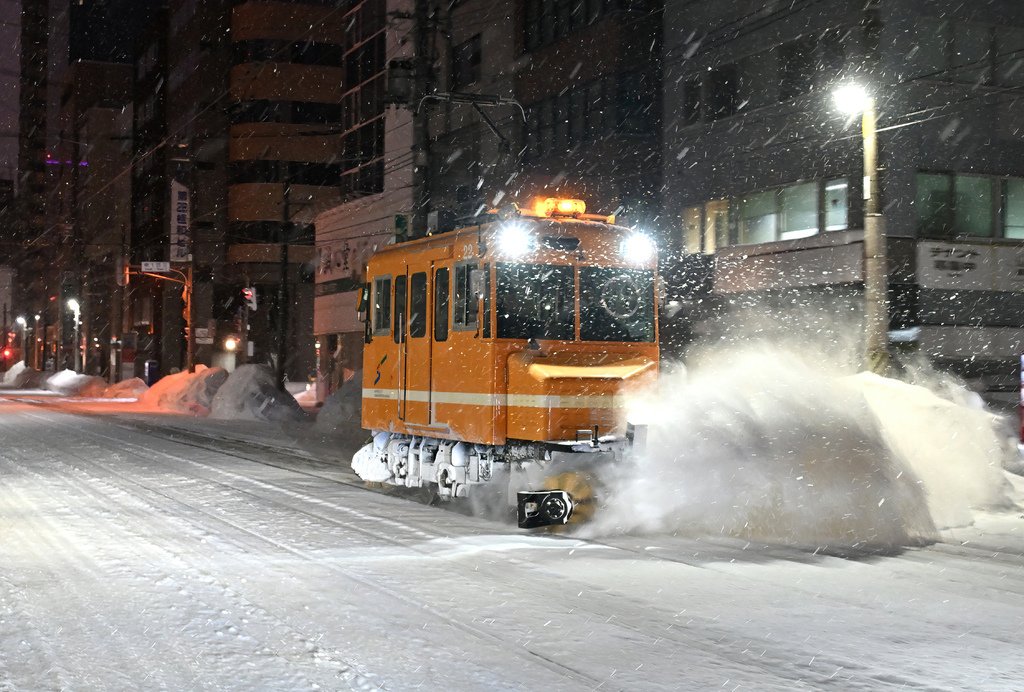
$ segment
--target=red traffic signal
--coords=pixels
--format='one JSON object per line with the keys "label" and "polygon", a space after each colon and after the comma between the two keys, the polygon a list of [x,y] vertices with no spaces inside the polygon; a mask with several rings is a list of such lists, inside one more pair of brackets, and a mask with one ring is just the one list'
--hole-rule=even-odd
{"label": "red traffic signal", "polygon": [[4,348],[3,351],[3,356],[5,360],[9,359],[12,355],[13,354],[12,349],[8,348]]}
{"label": "red traffic signal", "polygon": [[257,295],[255,287],[246,287],[242,289],[242,295],[243,299],[246,303],[247,308],[250,310],[257,310]]}

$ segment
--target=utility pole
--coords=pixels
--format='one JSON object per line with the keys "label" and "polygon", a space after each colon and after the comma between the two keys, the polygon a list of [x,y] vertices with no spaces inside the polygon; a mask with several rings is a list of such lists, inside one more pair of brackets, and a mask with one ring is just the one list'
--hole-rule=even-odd
{"label": "utility pole", "polygon": [[[290,178],[287,172],[287,162],[278,162],[279,171],[284,173],[280,176],[284,184],[282,204],[282,222],[279,228],[278,240],[280,244],[279,265],[280,282],[278,288],[277,305],[277,318],[276,329],[277,335],[276,382],[278,389],[284,392],[285,368],[285,363],[287,352],[286,340],[287,324],[289,311],[288,300],[288,243],[290,239]],[[247,335],[243,335],[243,339],[247,341]]]}
{"label": "utility pole", "polygon": [[430,94],[432,62],[429,22],[429,0],[414,0],[413,22],[414,42],[412,99],[411,104],[413,119],[412,221],[410,230],[412,239],[425,235],[427,228],[427,218],[430,204],[429,175],[430,161],[429,140],[429,111],[422,106],[424,97]]}
{"label": "utility pole", "polygon": [[194,254],[190,253],[189,258],[186,275],[186,283],[183,293],[183,297],[185,304],[185,317],[188,330],[186,349],[186,358],[187,368],[190,373],[195,373],[195,347],[196,343],[194,301]]}
{"label": "utility pole", "polygon": [[[878,172],[877,113],[875,97],[868,93],[862,115],[864,198],[864,262],[866,351],[867,365],[874,373],[885,375],[889,368],[888,335],[889,319],[886,232],[885,221],[881,208]],[[864,29],[867,63],[876,79],[880,73],[877,68],[881,23],[878,0],[870,0],[865,7]]]}
{"label": "utility pole", "polygon": [[[248,360],[249,332],[249,316],[250,308],[248,300],[243,300],[240,326],[241,336],[241,347],[236,357],[236,361],[239,365],[246,364]],[[251,287],[251,283],[247,274],[244,279],[246,287]]]}
{"label": "utility pole", "polygon": [[176,272],[183,276],[183,289],[182,296],[183,306],[182,315],[188,332],[186,342],[186,367],[189,373],[195,371],[194,271],[195,255],[194,230],[192,226],[195,193],[193,160],[187,144],[179,143],[177,147],[179,153],[168,160],[176,165],[176,170],[171,179],[170,217],[171,224],[170,263],[185,263],[185,268]]}

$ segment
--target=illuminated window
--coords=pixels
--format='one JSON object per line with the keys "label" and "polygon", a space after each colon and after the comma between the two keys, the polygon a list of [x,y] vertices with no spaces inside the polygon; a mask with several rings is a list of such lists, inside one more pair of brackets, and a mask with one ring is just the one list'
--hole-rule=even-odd
{"label": "illuminated window", "polygon": [[818,209],[818,184],[813,182],[784,188],[780,191],[780,218],[779,239],[786,240],[806,237],[817,234],[819,228]]}
{"label": "illuminated window", "polygon": [[776,240],[779,216],[777,205],[777,192],[773,190],[768,192],[751,193],[740,200],[739,207],[740,234],[739,239],[739,244],[752,244],[768,242]]}
{"label": "illuminated window", "polygon": [[993,178],[978,176],[954,176],[954,230],[957,235],[988,237],[992,235],[993,227]]}
{"label": "illuminated window", "polygon": [[705,206],[704,233],[704,253],[709,254],[714,253],[717,248],[723,248],[729,245],[729,201],[725,199],[708,201]]}
{"label": "illuminated window", "polygon": [[1006,185],[1005,220],[1005,238],[1024,239],[1024,178],[1009,178]]}
{"label": "illuminated window", "polygon": [[835,179],[826,181],[824,188],[824,195],[825,231],[847,230],[848,226],[848,191],[849,185],[847,179]]}
{"label": "illuminated window", "polygon": [[919,236],[926,237],[946,236],[950,234],[952,229],[951,176],[946,175],[918,174],[916,180],[917,188],[915,198],[915,206],[917,210],[917,230]]}
{"label": "illuminated window", "polygon": [[943,237],[952,235],[979,237],[989,237],[993,236],[995,186],[999,179],[985,176],[942,174],[918,174],[915,202],[917,209],[917,222],[918,234],[923,237]]}
{"label": "illuminated window", "polygon": [[702,205],[688,208],[683,211],[682,220],[682,230],[683,248],[686,253],[697,253],[702,252],[701,233],[701,219],[703,211]]}

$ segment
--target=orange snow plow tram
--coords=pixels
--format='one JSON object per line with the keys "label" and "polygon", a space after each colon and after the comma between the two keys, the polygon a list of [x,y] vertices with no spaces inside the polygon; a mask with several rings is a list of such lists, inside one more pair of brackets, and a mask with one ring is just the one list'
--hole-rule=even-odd
{"label": "orange snow plow tram", "polygon": [[370,260],[367,271],[362,426],[373,432],[373,441],[355,455],[352,468],[365,479],[412,487],[433,485],[442,498],[464,497],[481,484],[500,487],[524,527],[566,523],[573,517],[574,499],[570,490],[547,487],[545,480],[618,460],[630,450],[625,404],[631,394],[653,383],[658,367],[655,245],[649,237],[614,224],[612,218],[587,215],[582,201],[549,199],[537,204],[533,212],[512,211],[489,217],[487,223],[386,247]]}

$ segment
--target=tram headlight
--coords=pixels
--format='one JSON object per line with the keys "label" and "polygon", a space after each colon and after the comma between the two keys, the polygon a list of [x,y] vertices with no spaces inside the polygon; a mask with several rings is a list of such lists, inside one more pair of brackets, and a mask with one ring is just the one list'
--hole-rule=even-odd
{"label": "tram headlight", "polygon": [[656,253],[656,246],[654,240],[649,236],[643,233],[637,232],[623,239],[621,246],[621,252],[625,259],[632,262],[641,263],[646,262],[654,257]]}
{"label": "tram headlight", "polygon": [[498,237],[498,244],[500,252],[505,255],[513,257],[521,256],[533,250],[535,244],[535,240],[533,235],[526,226],[518,223],[508,223],[500,229]]}

